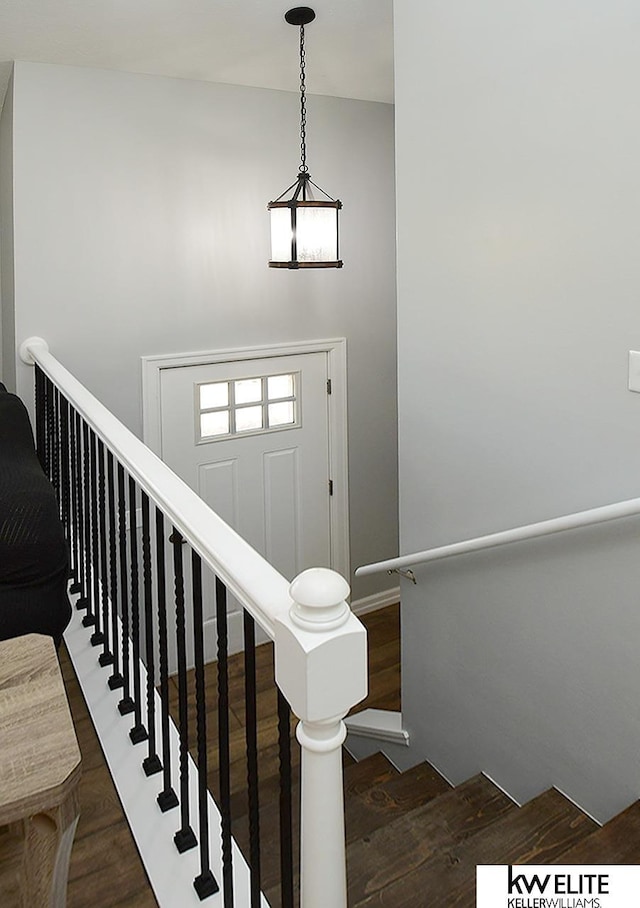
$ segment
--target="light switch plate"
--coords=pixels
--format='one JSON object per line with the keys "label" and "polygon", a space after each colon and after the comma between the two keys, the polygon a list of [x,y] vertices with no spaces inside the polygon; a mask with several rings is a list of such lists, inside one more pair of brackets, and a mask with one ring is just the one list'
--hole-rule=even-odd
{"label": "light switch plate", "polygon": [[640,392],[640,352],[636,351],[629,351],[629,370],[628,387],[630,391]]}

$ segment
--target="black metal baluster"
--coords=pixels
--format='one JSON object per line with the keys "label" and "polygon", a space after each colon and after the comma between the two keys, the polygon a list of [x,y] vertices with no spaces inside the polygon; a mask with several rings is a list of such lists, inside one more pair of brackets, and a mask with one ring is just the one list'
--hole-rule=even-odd
{"label": "black metal baluster", "polygon": [[69,431],[70,443],[70,474],[69,478],[70,492],[70,545],[71,549],[73,581],[69,589],[71,593],[76,594],[82,592],[82,573],[81,552],[79,544],[80,526],[81,526],[80,505],[78,494],[78,449],[77,412],[71,406],[70,411]]}
{"label": "black metal baluster", "polygon": [[49,462],[50,480],[57,495],[56,456],[57,456],[56,409],[56,390],[51,380],[48,380],[49,400]]}
{"label": "black metal baluster", "polygon": [[66,534],[66,516],[64,510],[64,486],[65,476],[64,472],[66,447],[66,439],[64,435],[63,418],[64,397],[60,389],[56,388],[56,421],[57,443],[57,456],[56,454],[58,476],[57,480],[60,514],[61,519]]}
{"label": "black metal baluster", "polygon": [[[64,527],[63,498],[63,453],[62,418],[62,395],[59,389],[55,387],[56,451],[56,455],[55,459],[56,467],[56,483],[59,505],[60,516]],[[64,528],[66,533],[66,526]]]}
{"label": "black metal baluster", "polygon": [[49,471],[50,475],[49,478],[56,494],[56,499],[58,496],[58,487],[57,466],[56,462],[58,452],[57,425],[56,391],[55,387],[51,381],[49,381]]}
{"label": "black metal baluster", "polygon": [[86,571],[87,553],[85,545],[86,533],[86,526],[88,519],[85,506],[84,475],[83,432],[83,420],[80,414],[76,412],[77,463],[77,475],[76,480],[77,488],[79,521],[78,534],[78,547],[81,578],[81,588],[80,593],[81,597],[76,604],[77,609],[86,608],[87,590],[87,578]]}
{"label": "black metal baluster", "polygon": [[190,825],[189,804],[188,754],[189,742],[186,653],[184,580],[182,556],[182,547],[183,539],[180,533],[174,528],[170,538],[173,545],[176,614],[179,709],[180,757],[180,798],[181,828],[176,832],[174,839],[177,849],[181,853],[197,845],[197,839]]}
{"label": "black metal baluster", "polygon": [[45,412],[46,418],[45,441],[45,471],[49,479],[53,480],[53,449],[54,427],[53,396],[53,386],[49,378],[45,377]]}
{"label": "black metal baluster", "polygon": [[48,431],[47,435],[48,441],[48,468],[50,480],[55,489],[55,410],[54,387],[50,379],[47,379],[48,405]]}
{"label": "black metal baluster", "polygon": [[133,676],[134,725],[129,734],[132,743],[137,744],[147,739],[147,731],[142,722],[141,703],[140,652],[139,578],[136,499],[136,484],[134,478],[129,476],[129,523],[130,545],[131,585],[131,632],[132,636]]}
{"label": "black metal baluster", "polygon": [[162,512],[156,507],[156,558],[158,597],[159,671],[160,675],[161,723],[163,776],[163,790],[157,797],[157,802],[163,812],[178,806],[178,798],[172,787],[169,708],[168,651],[167,630],[166,585],[164,534],[164,518]]}
{"label": "black metal baluster", "polygon": [[85,500],[83,482],[83,456],[82,419],[77,410],[74,415],[76,446],[75,477],[77,518],[77,531],[76,535],[77,559],[79,570],[79,589],[80,597],[75,604],[78,610],[87,608],[86,583],[85,519]]}
{"label": "black metal baluster", "polygon": [[75,566],[72,549],[71,523],[70,462],[69,405],[67,399],[59,393],[59,452],[60,474],[60,498],[61,518],[67,545],[70,575],[72,577]]}
{"label": "black metal baluster", "polygon": [[290,706],[278,688],[278,721],[280,777],[279,809],[280,815],[280,858],[281,880],[281,902],[282,908],[294,908],[293,855],[293,824],[291,748]]}
{"label": "black metal baluster", "polygon": [[142,763],[145,774],[149,776],[162,771],[162,765],[156,751],[155,694],[155,663],[153,621],[153,600],[150,535],[149,512],[149,498],[145,492],[141,490],[142,521],[143,581],[146,661],[147,726],[148,734],[148,754]]}
{"label": "black metal baluster", "polygon": [[92,515],[92,493],[90,463],[91,458],[90,449],[92,444],[88,424],[83,419],[82,430],[82,443],[84,518],[84,550],[85,582],[83,592],[83,599],[77,604],[77,608],[84,607],[88,610],[82,622],[85,627],[93,626],[96,622],[92,600],[92,581],[93,569],[91,557],[91,547],[92,533],[91,529]]}
{"label": "black metal baluster", "polygon": [[105,467],[105,448],[102,440],[98,440],[97,445],[99,532],[100,584],[103,645],[103,651],[99,658],[99,664],[103,667],[113,664],[114,658],[110,648],[110,605],[107,524],[105,493],[106,484]]}
{"label": "black metal baluster", "polygon": [[204,627],[202,597],[202,571],[201,560],[198,554],[192,550],[193,615],[194,627],[194,648],[197,734],[198,770],[199,836],[200,846],[200,874],[194,879],[194,887],[201,900],[219,891],[219,887],[210,867],[208,817],[207,746],[204,653]]}
{"label": "black metal baluster", "polygon": [[259,908],[261,901],[260,822],[259,813],[258,766],[257,703],[256,690],[255,623],[251,615],[245,609],[243,613],[244,629],[245,700],[246,722],[247,771],[250,839],[249,848],[250,860],[251,908]]}
{"label": "black metal baluster", "polygon": [[36,426],[36,448],[38,456],[42,468],[46,473],[46,422],[45,379],[44,374],[39,366],[35,364],[35,404]]}
{"label": "black metal baluster", "polygon": [[118,463],[118,528],[119,562],[122,626],[122,660],[123,696],[118,705],[119,712],[124,716],[133,712],[135,708],[130,689],[130,619],[128,589],[128,570],[126,536],[127,529],[126,516],[126,497],[125,472],[122,464]]}
{"label": "black metal baluster", "polygon": [[232,861],[230,767],[229,714],[228,665],[227,591],[222,581],[216,575],[215,586],[218,669],[218,727],[219,749],[220,799],[222,855],[223,890],[225,908],[233,908],[233,868]]}
{"label": "black metal baluster", "polygon": [[50,479],[55,489],[56,487],[56,465],[55,463],[57,450],[55,424],[55,389],[52,382],[48,379],[49,403],[49,409],[48,413],[49,421],[49,431],[48,435],[49,441],[49,463]]}
{"label": "black metal baluster", "polygon": [[42,431],[43,447],[41,464],[44,472],[50,479],[49,460],[50,435],[49,414],[49,380],[42,372],[43,390],[43,426]]}
{"label": "black metal baluster", "polygon": [[41,370],[42,390],[42,425],[41,430],[42,446],[42,450],[40,459],[42,468],[45,474],[49,477],[48,459],[48,439],[49,427],[48,404],[48,380],[45,374]]}
{"label": "black metal baluster", "polygon": [[57,388],[52,385],[52,451],[52,461],[51,466],[52,474],[51,478],[52,484],[55,490],[58,503],[58,508],[60,513],[60,447],[59,443],[60,439],[59,414],[59,392]]}
{"label": "black metal baluster", "polygon": [[[113,659],[113,668],[112,673],[108,680],[109,687],[113,690],[121,688],[124,684],[124,680],[120,670],[120,662],[118,641],[119,637],[118,628],[118,576],[117,553],[117,538],[115,492],[114,457],[111,451],[107,451],[107,489],[109,528],[109,573],[110,577],[112,649]],[[124,581],[125,575],[121,574]]]}
{"label": "black metal baluster", "polygon": [[91,518],[91,553],[93,592],[92,596],[93,602],[93,613],[95,629],[90,639],[92,646],[98,646],[103,643],[104,637],[101,629],[100,612],[101,597],[100,592],[100,542],[98,501],[97,439],[94,432],[90,428],[89,436],[90,484]]}

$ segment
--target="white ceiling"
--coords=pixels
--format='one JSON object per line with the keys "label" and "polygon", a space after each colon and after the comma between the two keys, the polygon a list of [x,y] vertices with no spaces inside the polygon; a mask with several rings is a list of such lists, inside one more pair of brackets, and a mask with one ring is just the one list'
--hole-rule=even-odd
{"label": "white ceiling", "polygon": [[[282,0],[0,0],[0,99],[3,95],[13,60],[56,63],[289,90],[298,90],[298,30],[284,22],[284,13],[295,4]],[[307,59],[307,90],[312,93],[388,102],[393,100],[392,0],[317,0],[311,3],[316,12],[316,20],[306,27]]]}

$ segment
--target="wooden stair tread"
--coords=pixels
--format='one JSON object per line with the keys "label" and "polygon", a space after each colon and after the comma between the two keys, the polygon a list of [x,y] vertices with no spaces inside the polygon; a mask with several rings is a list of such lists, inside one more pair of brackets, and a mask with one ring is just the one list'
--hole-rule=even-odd
{"label": "wooden stair tread", "polygon": [[442,901],[441,905],[475,905],[475,886],[476,866],[482,864],[549,864],[578,842],[586,838],[597,828],[597,824],[582,811],[555,789],[550,789],[517,810],[512,816],[497,823],[475,842],[471,843],[467,854],[459,856],[466,872],[466,880],[450,894],[450,902]]}
{"label": "wooden stair tread", "polygon": [[[359,908],[375,906],[400,906],[404,908],[422,908],[426,903],[431,908],[472,908],[475,904],[475,878],[477,865],[502,863],[551,863],[576,843],[590,834],[597,825],[557,791],[550,789],[521,808],[514,807],[503,816],[486,823],[482,835],[472,834],[462,839],[441,842],[410,872],[400,879],[391,880],[383,886],[379,886],[380,874],[369,883],[367,895],[352,903]],[[372,892],[372,882],[377,888]]]}
{"label": "wooden stair tread", "polygon": [[377,752],[356,763],[344,767],[344,784],[345,796],[361,793],[374,786],[385,782],[393,778],[402,776],[399,772],[381,752]]}
{"label": "wooden stair tread", "polygon": [[[263,887],[266,891],[276,884],[279,878],[279,780],[275,777],[268,789],[261,786],[260,791],[261,866]],[[358,800],[379,784],[402,779],[401,775],[382,753],[376,753],[357,763],[352,763],[344,766],[345,809],[347,828],[352,811],[358,811]],[[238,846],[248,859],[249,853],[249,822],[247,805],[245,796],[241,804],[238,799],[232,799],[233,816],[232,831]],[[294,842],[298,835],[300,790],[299,771],[294,772],[292,786]],[[294,873],[298,868],[298,854],[294,853]],[[378,821],[370,827],[376,828]]]}
{"label": "wooden stair tread", "polygon": [[385,781],[362,790],[352,791],[346,801],[346,835],[347,843],[353,842],[414,809],[423,806],[438,796],[451,790],[449,783],[429,764],[424,762]]}
{"label": "wooden stair tread", "polygon": [[[369,901],[396,884],[420,876],[420,898],[424,893],[424,879],[417,871],[449,852],[455,845],[485,828],[501,816],[517,810],[513,802],[484,776],[478,775],[452,790],[353,843],[347,849],[349,896],[349,905],[371,904],[402,905],[402,901]],[[429,901],[415,902],[423,906]]]}
{"label": "wooden stair tread", "polygon": [[[448,784],[428,763],[421,764],[404,774],[399,773],[383,754],[376,753],[361,761],[344,767],[345,805],[347,840],[352,841],[388,822],[390,813],[398,813],[419,806],[449,788]],[[262,887],[268,892],[277,885],[279,877],[279,805],[276,797],[264,802],[261,797],[260,811]],[[232,827],[234,838],[245,856],[249,856],[249,821],[246,810],[234,816]],[[299,778],[295,778],[292,788],[294,805],[294,840],[297,835],[298,823],[297,808],[300,796]],[[299,868],[296,853],[294,872]]]}
{"label": "wooden stair tread", "polygon": [[564,853],[552,863],[571,864],[640,864],[640,801],[637,801],[582,841]]}

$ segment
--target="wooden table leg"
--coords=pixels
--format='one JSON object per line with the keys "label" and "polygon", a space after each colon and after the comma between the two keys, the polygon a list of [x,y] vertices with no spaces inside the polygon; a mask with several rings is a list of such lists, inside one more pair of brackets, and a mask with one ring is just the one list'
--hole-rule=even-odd
{"label": "wooden table leg", "polygon": [[31,634],[0,642],[0,826],[9,826],[5,845],[11,845],[11,838],[19,823],[21,844],[20,873],[21,903],[24,908],[64,908],[70,855],[79,813],[78,783],[81,773],[81,759],[53,641],[48,637]]}
{"label": "wooden table leg", "polygon": [[37,814],[24,820],[24,838],[22,872],[22,908],[34,908],[38,906],[45,908],[65,908],[70,857],[79,813],[79,799],[75,787],[58,807]]}
{"label": "wooden table leg", "polygon": [[22,822],[0,827],[0,905],[4,908],[21,908],[21,894],[20,877],[23,848]]}

